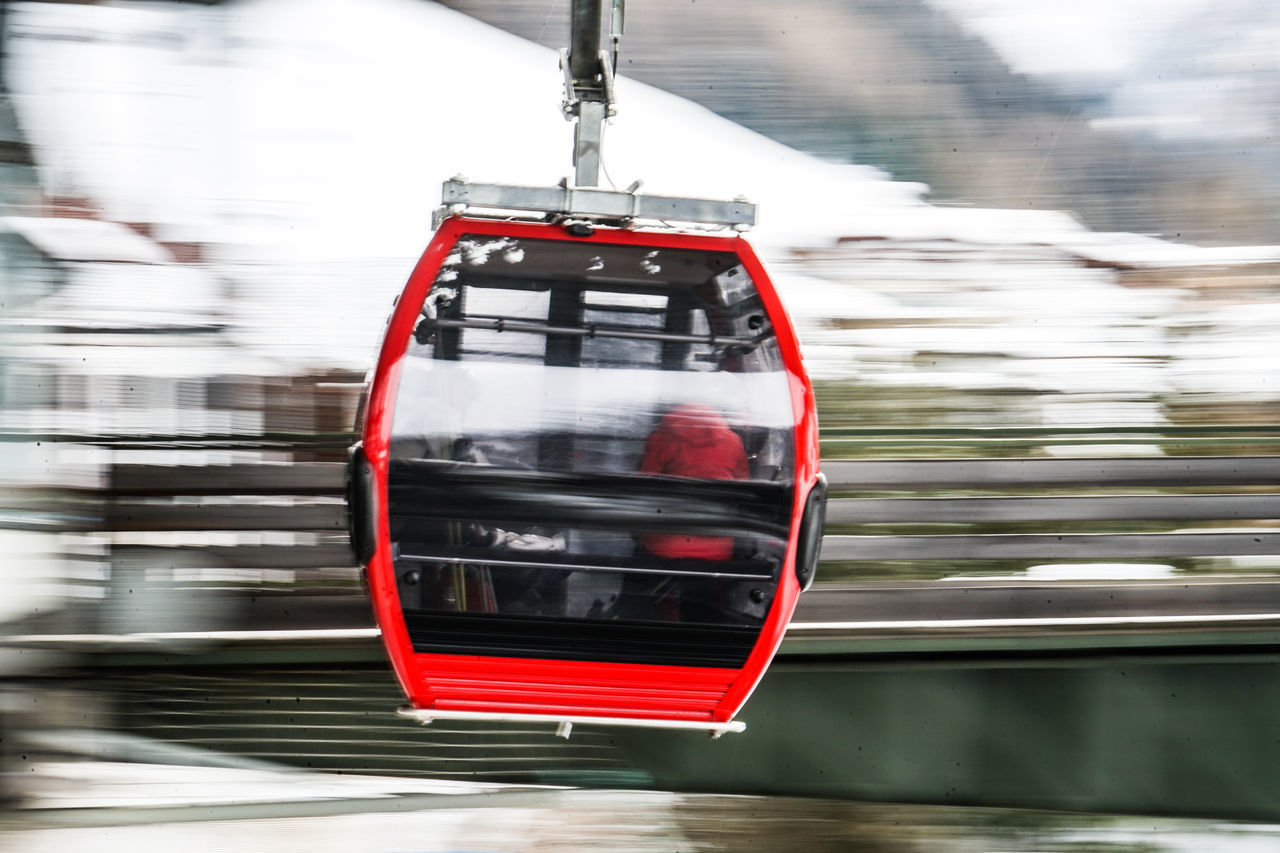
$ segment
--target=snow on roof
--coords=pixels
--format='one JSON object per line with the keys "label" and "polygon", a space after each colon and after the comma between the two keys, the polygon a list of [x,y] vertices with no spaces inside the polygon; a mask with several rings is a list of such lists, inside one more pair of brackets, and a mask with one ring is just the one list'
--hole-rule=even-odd
{"label": "snow on roof", "polygon": [[220,282],[204,269],[176,264],[108,264],[95,262],[76,265],[65,284],[54,293],[14,311],[12,317],[28,324],[108,330],[115,329],[204,328],[221,324],[222,295]]}
{"label": "snow on roof", "polygon": [[[65,336],[51,335],[22,339],[20,356],[29,362],[44,365],[59,371],[85,376],[171,378],[198,378],[218,375],[275,377],[281,375],[282,363],[240,347],[229,346],[219,339],[207,337],[202,340],[181,341],[172,337],[158,342],[151,339],[137,346],[105,346],[99,343],[68,343]],[[0,357],[20,354],[0,347]]]}
{"label": "snow on roof", "polygon": [[1056,245],[1082,258],[1122,266],[1163,268],[1254,265],[1280,262],[1280,246],[1247,246],[1207,247],[1169,241],[1149,236],[1124,233],[1084,232],[1056,240]]}
{"label": "snow on roof", "polygon": [[0,216],[0,227],[19,235],[43,254],[55,260],[85,262],[90,261],[125,262],[151,264],[172,263],[175,258],[165,248],[119,223],[89,219],[42,217]]}

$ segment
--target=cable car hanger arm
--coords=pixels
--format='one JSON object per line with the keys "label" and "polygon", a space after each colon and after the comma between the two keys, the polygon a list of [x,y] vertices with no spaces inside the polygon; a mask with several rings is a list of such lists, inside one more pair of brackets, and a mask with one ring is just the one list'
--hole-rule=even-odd
{"label": "cable car hanger arm", "polygon": [[535,212],[570,218],[630,225],[641,220],[663,225],[670,222],[729,227],[742,232],[757,224],[757,206],[741,197],[729,201],[639,194],[642,181],[636,181],[624,191],[600,188],[599,181],[604,123],[617,112],[614,82],[619,40],[623,32],[624,0],[609,0],[611,7],[609,26],[613,53],[600,48],[603,0],[572,0],[570,47],[560,50],[560,65],[565,83],[561,110],[566,119],[575,123],[573,159],[575,170],[573,185],[566,179],[557,187],[543,187],[473,183],[459,176],[443,183],[442,206],[433,216],[433,229],[449,216],[476,209]]}
{"label": "cable car hanger arm", "polygon": [[618,44],[622,30],[623,0],[612,0],[610,30],[613,42],[613,56],[600,48],[600,34],[603,0],[572,0],[570,47],[561,51],[560,63],[563,71],[565,88],[562,110],[567,120],[576,121],[574,147],[575,183],[580,186],[597,186],[599,182],[601,144],[604,122],[616,112],[613,80]]}

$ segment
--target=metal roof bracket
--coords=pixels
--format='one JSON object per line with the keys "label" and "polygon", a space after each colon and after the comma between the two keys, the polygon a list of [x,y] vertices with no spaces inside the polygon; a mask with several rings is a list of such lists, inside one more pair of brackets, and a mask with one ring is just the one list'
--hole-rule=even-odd
{"label": "metal roof bracket", "polygon": [[741,231],[754,226],[757,220],[757,205],[741,197],[730,201],[640,194],[640,182],[633,183],[626,191],[570,185],[567,180],[554,187],[477,183],[458,176],[444,182],[442,189],[442,206],[433,216],[433,228],[450,216],[466,212],[476,215],[511,218],[512,212],[551,214],[578,219],[616,221],[626,223],[648,222],[653,224],[684,223],[725,227]]}

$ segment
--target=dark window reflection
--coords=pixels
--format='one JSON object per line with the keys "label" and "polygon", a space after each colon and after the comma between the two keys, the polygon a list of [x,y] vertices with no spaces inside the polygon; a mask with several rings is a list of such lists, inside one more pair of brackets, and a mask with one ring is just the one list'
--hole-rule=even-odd
{"label": "dark window reflection", "polygon": [[[697,661],[661,630],[679,627],[709,650],[705,664],[741,663],[773,598],[790,515],[793,441],[789,392],[772,328],[751,278],[729,253],[471,236],[459,241],[428,296],[404,362],[394,416],[389,508],[399,590],[416,646],[568,658]],[[614,655],[616,642],[634,649]]]}

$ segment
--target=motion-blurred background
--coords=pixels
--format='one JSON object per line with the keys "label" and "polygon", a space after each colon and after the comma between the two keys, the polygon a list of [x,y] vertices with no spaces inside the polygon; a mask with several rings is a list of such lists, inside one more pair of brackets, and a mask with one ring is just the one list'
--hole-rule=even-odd
{"label": "motion-blurred background", "polygon": [[[1258,451],[1268,434],[1213,431],[1275,422],[1277,227],[1278,17],[1267,3],[1131,3],[873,2],[731,3],[648,0],[629,7],[621,56],[620,114],[606,134],[605,171],[619,186],[641,177],[654,192],[744,194],[763,204],[756,239],[780,281],[819,385],[826,456],[1128,454]],[[2,361],[6,570],[10,619],[33,615],[36,601],[97,601],[90,618],[140,630],[218,621],[226,614],[203,597],[164,620],[151,608],[135,623],[103,598],[125,564],[173,563],[173,583],[282,588],[353,584],[333,479],[263,500],[224,484],[193,497],[152,467],[338,461],[353,432],[359,391],[392,301],[426,239],[440,181],[454,174],[547,185],[568,173],[571,126],[559,118],[555,48],[568,40],[567,5],[555,1],[242,0],[222,3],[3,3]],[[922,575],[911,567],[870,565],[860,577]],[[1204,559],[1177,565],[1182,572],[1224,568]],[[1043,431],[999,442],[1007,428]]]}

